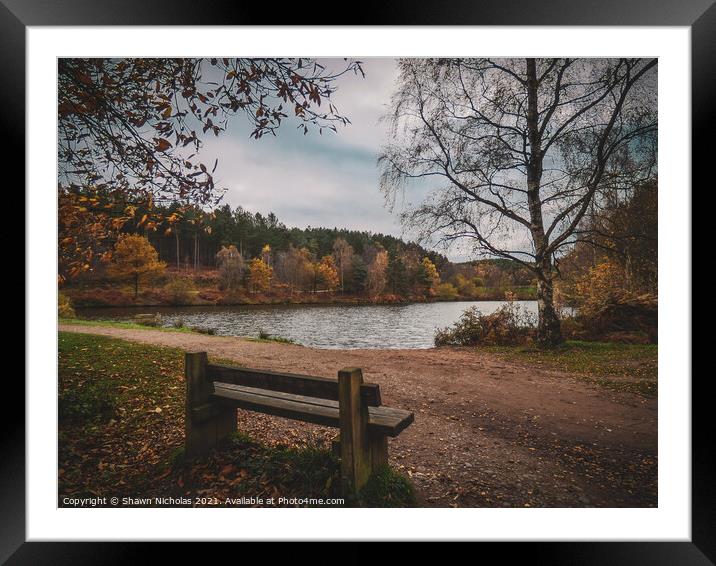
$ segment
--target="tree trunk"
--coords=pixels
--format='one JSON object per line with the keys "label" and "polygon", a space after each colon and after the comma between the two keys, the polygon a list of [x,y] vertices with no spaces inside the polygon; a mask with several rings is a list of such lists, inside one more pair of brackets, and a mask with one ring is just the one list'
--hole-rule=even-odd
{"label": "tree trunk", "polygon": [[135,300],[137,299],[138,295],[138,287],[139,275],[137,274],[135,274],[134,279],[134,296]]}
{"label": "tree trunk", "polygon": [[560,326],[560,322],[554,307],[551,258],[548,239],[545,234],[540,189],[543,170],[543,155],[541,145],[542,140],[539,127],[538,94],[539,83],[537,79],[535,59],[526,59],[527,75],[528,107],[527,119],[530,148],[527,172],[527,195],[530,218],[530,229],[535,249],[535,260],[538,283],[537,297],[538,303],[538,319],[537,342],[540,347],[551,348],[563,342]]}
{"label": "tree trunk", "polygon": [[556,346],[563,342],[560,321],[554,306],[553,291],[553,284],[551,278],[539,276],[538,279],[537,296],[538,308],[538,319],[537,342],[540,347],[547,348],[551,348]]}
{"label": "tree trunk", "polygon": [[199,231],[195,232],[194,245],[194,268],[195,272],[198,268],[199,262],[199,249],[198,232]]}

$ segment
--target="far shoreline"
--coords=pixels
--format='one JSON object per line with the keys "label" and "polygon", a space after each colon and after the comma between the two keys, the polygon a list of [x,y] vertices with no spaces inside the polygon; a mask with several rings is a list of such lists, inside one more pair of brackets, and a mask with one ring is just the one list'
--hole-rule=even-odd
{"label": "far shoreline", "polygon": [[[253,306],[257,307],[274,306],[365,306],[378,305],[382,306],[397,305],[406,305],[441,303],[470,302],[504,302],[509,299],[491,296],[484,298],[468,298],[464,297],[452,298],[432,298],[423,300],[417,299],[391,300],[375,300],[353,297],[344,299],[336,298],[329,300],[288,300],[277,298],[273,300],[210,302],[198,302],[170,304],[165,302],[154,301],[126,304],[88,304],[84,302],[75,302],[73,307],[79,311],[97,309],[123,309],[162,308],[187,308],[192,307],[201,308],[212,307],[217,308],[237,306]],[[536,301],[536,298],[517,295],[513,300],[520,302]]]}

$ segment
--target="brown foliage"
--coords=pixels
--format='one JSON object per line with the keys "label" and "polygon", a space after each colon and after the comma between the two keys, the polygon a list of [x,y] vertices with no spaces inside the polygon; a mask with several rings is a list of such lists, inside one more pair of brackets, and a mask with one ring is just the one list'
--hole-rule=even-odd
{"label": "brown foliage", "polygon": [[270,287],[271,279],[273,275],[273,269],[265,263],[262,259],[254,258],[249,263],[249,283],[250,291],[255,293],[268,291]]}
{"label": "brown foliage", "polygon": [[464,311],[460,319],[450,328],[439,329],[435,336],[435,346],[450,346],[499,345],[513,345],[524,344],[532,337],[535,322],[525,310],[515,303],[511,301],[491,314],[483,314],[475,306]]}
{"label": "brown foliage", "polygon": [[157,252],[145,237],[137,235],[129,234],[120,237],[115,247],[112,262],[108,269],[108,274],[117,279],[131,279],[134,283],[135,299],[138,294],[139,279],[158,275],[164,271],[166,264],[159,261]]}
{"label": "brown foliage", "polygon": [[[236,114],[244,116],[253,127],[252,135],[256,140],[268,133],[275,134],[283,119],[292,116],[307,134],[309,126],[336,131],[336,124],[349,124],[348,118],[340,114],[331,100],[335,81],[346,73],[363,74],[360,62],[348,59],[339,70],[330,71],[311,59],[172,58],[92,59],[62,58],[58,60],[58,151],[60,198],[60,283],[91,269],[96,256],[107,258],[118,229],[131,219],[138,207],[149,209],[138,222],[152,231],[163,219],[152,216],[152,203],[180,201],[199,205],[216,204],[221,196],[213,177],[218,161],[208,166],[193,158],[202,145],[201,136],[208,133],[218,136]],[[95,187],[107,194],[115,194],[120,205],[119,214],[113,214],[90,195],[85,203],[72,202],[73,193],[97,191]]]}

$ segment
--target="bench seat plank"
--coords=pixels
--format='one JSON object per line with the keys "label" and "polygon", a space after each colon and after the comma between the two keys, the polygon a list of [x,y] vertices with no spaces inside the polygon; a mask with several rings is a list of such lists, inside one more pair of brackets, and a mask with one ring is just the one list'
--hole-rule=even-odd
{"label": "bench seat plank", "polygon": [[[220,382],[213,382],[214,389],[212,399],[220,403],[264,413],[336,428],[339,428],[339,410],[338,401],[323,399]],[[368,407],[368,431],[394,437],[413,422],[415,416],[409,411],[380,406],[381,407]]]}

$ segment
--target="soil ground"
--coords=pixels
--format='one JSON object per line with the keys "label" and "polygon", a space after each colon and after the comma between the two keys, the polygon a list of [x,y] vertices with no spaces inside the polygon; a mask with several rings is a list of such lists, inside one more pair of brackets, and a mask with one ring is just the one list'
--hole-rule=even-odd
{"label": "soil ground", "polygon": [[[205,350],[212,357],[233,360],[244,366],[331,377],[346,366],[362,367],[365,380],[380,384],[384,404],[414,411],[416,422],[398,437],[389,441],[390,463],[411,477],[421,505],[441,507],[657,507],[657,399],[626,391],[617,391],[594,384],[578,375],[506,360],[497,354],[469,348],[442,348],[423,350],[321,350],[292,345],[186,333],[61,324],[60,330],[95,334],[194,351]],[[295,443],[329,442],[336,430],[239,410],[239,429],[264,443],[277,444],[289,438]]]}

